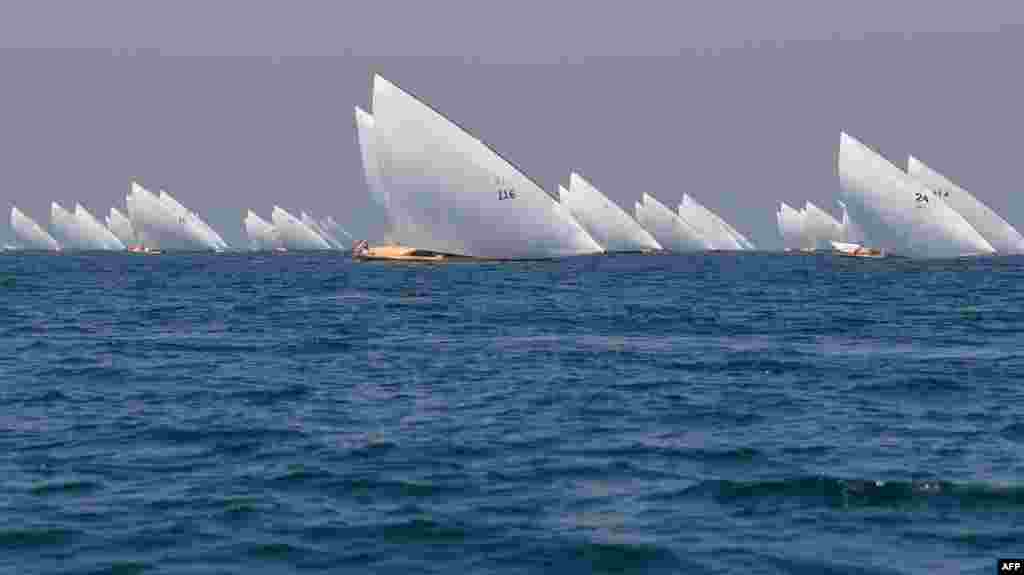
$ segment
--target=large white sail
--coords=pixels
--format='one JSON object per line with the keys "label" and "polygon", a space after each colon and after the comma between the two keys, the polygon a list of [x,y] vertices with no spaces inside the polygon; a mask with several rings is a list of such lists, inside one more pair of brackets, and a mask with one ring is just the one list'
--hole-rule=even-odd
{"label": "large white sail", "polygon": [[135,246],[138,242],[130,220],[115,207],[111,207],[110,212],[105,219],[106,226],[111,232],[115,236],[126,246]]}
{"label": "large white sail", "polygon": [[659,243],[665,249],[676,252],[700,251],[712,249],[711,244],[700,235],[698,231],[693,228],[667,207],[652,196],[645,192],[642,196],[642,201],[635,204],[636,219]]}
{"label": "large white sail", "polygon": [[63,247],[70,250],[102,250],[109,249],[106,243],[106,238],[96,233],[86,220],[65,209],[56,202],[51,202],[51,228]]}
{"label": "large white sail", "polygon": [[889,253],[926,258],[942,258],[995,253],[993,247],[959,214],[943,200],[933,195],[930,190],[886,159],[847,134],[841,133],[838,159],[838,171],[842,197],[852,215],[872,242],[872,247],[882,248]]}
{"label": "large white sail", "polygon": [[661,246],[635,219],[608,198],[579,174],[574,173],[570,174],[570,186],[568,190],[559,186],[560,201],[598,244],[608,252],[625,252],[655,250],[660,250]]}
{"label": "large white sail", "polygon": [[386,191],[394,238],[401,244],[428,251],[478,257],[512,259],[558,257],[602,252],[601,247],[555,199],[515,167],[482,142],[398,87],[379,76],[375,76],[373,94],[374,132],[374,150],[380,170],[380,183]]}
{"label": "large white sail", "polygon": [[261,218],[251,210],[249,210],[244,220],[244,225],[250,248],[255,251],[268,251],[284,247],[275,228],[272,224]]}
{"label": "large white sail", "polygon": [[777,213],[777,220],[779,232],[785,248],[791,250],[796,250],[808,247],[804,231],[804,214],[788,205],[784,202],[780,202],[779,210]]}
{"label": "large white sail", "polygon": [[10,224],[18,244],[24,249],[56,251],[61,249],[58,242],[36,222],[24,214],[16,207],[12,205],[10,220]]}
{"label": "large white sail", "polygon": [[842,241],[842,226],[835,218],[809,201],[807,201],[804,208],[804,230],[805,240],[814,248],[831,248],[831,241]]}
{"label": "large white sail", "polygon": [[722,225],[713,216],[712,212],[685,193],[677,209],[679,216],[693,227],[717,250],[744,250],[743,246],[737,238],[730,233],[726,227]]}
{"label": "large white sail", "polygon": [[361,214],[361,219],[369,225],[369,231],[370,239],[376,242],[381,241],[388,243],[393,241],[391,236],[392,224],[390,219],[388,195],[381,183],[380,167],[376,151],[375,121],[373,116],[359,108],[355,106],[355,116],[357,128],[357,134],[367,187],[373,204],[367,209],[367,213]]}
{"label": "large white sail", "polygon": [[113,250],[122,250],[126,249],[125,244],[118,239],[105,225],[98,220],[85,208],[80,203],[76,203],[75,210],[75,217],[79,219],[84,225],[90,229],[94,237],[103,243],[104,249]]}
{"label": "large white sail", "polygon": [[939,193],[943,199],[972,225],[999,253],[1012,254],[1024,253],[1024,237],[1010,224],[990,208],[967,191],[911,155],[907,163],[908,173],[929,188]]}
{"label": "large white sail", "polygon": [[278,206],[274,206],[272,213],[272,222],[284,247],[289,250],[326,250],[331,249],[330,244],[314,231],[305,225],[300,220]]}

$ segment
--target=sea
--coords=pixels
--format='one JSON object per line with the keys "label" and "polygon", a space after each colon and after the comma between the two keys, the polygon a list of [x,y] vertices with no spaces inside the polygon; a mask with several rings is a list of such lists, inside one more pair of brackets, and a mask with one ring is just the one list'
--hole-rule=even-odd
{"label": "sea", "polygon": [[499,574],[557,573],[838,574],[996,573],[996,559],[1024,556],[1024,257],[929,261],[751,253],[621,255],[532,262],[356,263],[340,254],[0,255],[0,574],[276,574],[290,573]]}

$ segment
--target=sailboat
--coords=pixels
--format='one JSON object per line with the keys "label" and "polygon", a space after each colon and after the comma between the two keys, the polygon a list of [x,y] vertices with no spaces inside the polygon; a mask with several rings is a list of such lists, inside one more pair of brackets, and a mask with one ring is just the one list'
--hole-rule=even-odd
{"label": "sailboat", "polygon": [[656,239],[663,248],[675,252],[686,252],[701,251],[713,249],[712,244],[702,237],[700,233],[683,220],[675,213],[651,195],[645,192],[642,196],[641,201],[634,205],[637,221]]}
{"label": "sailboat", "polygon": [[302,221],[278,206],[274,206],[271,215],[272,222],[282,246],[289,251],[301,250],[331,250],[330,244],[312,229],[305,225]]}
{"label": "sailboat", "polygon": [[122,250],[126,249],[126,245],[122,242],[103,224],[98,220],[79,203],[76,203],[75,210],[75,217],[86,227],[90,230],[90,234],[102,243],[103,249],[110,250]]}
{"label": "sailboat", "polygon": [[571,173],[569,190],[559,186],[559,197],[561,202],[599,245],[607,252],[642,252],[660,250],[661,246],[653,236],[648,232],[631,216],[608,198],[588,181],[576,173]]}
{"label": "sailboat", "polygon": [[603,252],[602,248],[555,198],[491,148],[401,88],[379,76],[375,76],[373,82],[373,111],[372,136],[363,149],[371,193],[385,200],[390,221],[392,239],[400,246],[434,254],[500,259],[544,259]]}
{"label": "sailboat", "polygon": [[783,241],[785,251],[803,251],[808,248],[808,244],[805,233],[805,214],[784,202],[780,202],[779,209],[776,214],[779,233]]}
{"label": "sailboat", "polygon": [[24,214],[16,207],[12,205],[10,220],[10,224],[18,244],[25,249],[34,250],[59,251],[61,248],[57,240],[32,219]]}
{"label": "sailboat", "polygon": [[907,172],[913,177],[932,190],[971,224],[992,246],[998,253],[1009,254],[1024,254],[1024,236],[994,211],[966,190],[957,185],[913,156],[908,156]]}
{"label": "sailboat", "polygon": [[841,133],[838,160],[838,171],[841,189],[841,197],[851,214],[877,247],[897,255],[926,258],[937,258],[992,254],[996,250],[960,214],[939,198],[934,198],[930,190],[880,155],[845,133]]}
{"label": "sailboat", "polygon": [[803,210],[804,232],[805,241],[811,249],[827,248],[832,241],[840,241],[842,237],[842,226],[834,217],[811,202],[807,201]]}
{"label": "sailboat", "polygon": [[111,249],[106,236],[98,232],[85,217],[68,211],[56,202],[51,202],[51,228],[63,247],[69,250],[107,250]]}
{"label": "sailboat", "polygon": [[715,250],[732,250],[736,251],[745,249],[741,242],[712,216],[712,212],[698,202],[688,194],[684,193],[677,209],[678,215],[698,231],[705,239],[709,241]]}

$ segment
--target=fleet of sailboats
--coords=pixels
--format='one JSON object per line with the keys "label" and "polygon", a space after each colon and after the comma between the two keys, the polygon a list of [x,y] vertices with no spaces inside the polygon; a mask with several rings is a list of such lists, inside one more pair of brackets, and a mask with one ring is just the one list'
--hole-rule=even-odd
{"label": "fleet of sailboats", "polygon": [[[298,217],[275,205],[268,222],[249,209],[242,221],[250,249],[267,251],[350,250],[359,259],[398,259],[436,261],[445,258],[536,259],[620,252],[663,252],[740,251],[756,249],[754,243],[689,193],[684,192],[675,212],[645,190],[630,214],[577,172],[570,173],[568,187],[558,186],[556,195],[548,192],[497,151],[407,91],[378,75],[373,75],[370,112],[354,108],[356,133],[371,209],[379,212],[375,228],[367,232],[372,241],[356,241],[332,216],[320,220],[303,210]],[[968,191],[911,155],[905,171],[843,131],[837,148],[838,218],[808,200],[799,210],[781,201],[775,218],[784,249],[794,252],[832,251],[841,255],[864,257],[899,256],[937,258],[1024,253],[1024,235]],[[70,211],[54,201],[50,207],[49,232],[12,205],[10,221],[17,249],[38,250],[224,251],[231,248],[217,231],[165,190],[154,193],[132,180],[123,211],[113,206],[102,223],[79,203]]]}

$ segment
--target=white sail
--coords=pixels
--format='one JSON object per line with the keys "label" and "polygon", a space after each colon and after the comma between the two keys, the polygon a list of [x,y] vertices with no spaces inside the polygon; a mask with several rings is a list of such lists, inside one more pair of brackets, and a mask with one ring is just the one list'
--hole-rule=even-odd
{"label": "white sail", "polygon": [[804,214],[781,201],[777,217],[778,229],[784,245],[785,249],[792,250],[797,250],[807,247],[804,230]]}
{"label": "white sail", "polygon": [[16,207],[12,206],[10,220],[10,224],[18,244],[25,249],[36,250],[56,251],[61,249],[59,243],[52,236],[33,220],[24,214]]}
{"label": "white sail", "polygon": [[740,244],[745,250],[756,250],[756,245],[725,220],[712,211],[708,210],[708,214],[721,226],[725,228]]}
{"label": "white sail", "polygon": [[687,194],[685,192],[677,209],[679,216],[693,227],[717,250],[743,250],[744,248],[737,238],[733,235],[713,217],[711,211],[699,203]]}
{"label": "white sail", "polygon": [[841,242],[845,243],[860,244],[864,243],[866,239],[864,233],[849,214],[845,203],[840,200],[836,200],[842,211],[842,220],[841,225],[842,229],[841,238]]}
{"label": "white sail", "polygon": [[842,236],[842,226],[835,218],[809,201],[807,201],[804,208],[804,231],[805,239],[812,248],[831,248],[831,241],[840,241]]}
{"label": "white sail", "polygon": [[967,191],[911,155],[906,166],[908,173],[929,188],[941,194],[943,200],[953,208],[971,224],[992,246],[998,253],[1013,254],[1024,253],[1024,237],[1010,224],[990,208]]}
{"label": "white sail", "polygon": [[284,247],[279,237],[275,228],[272,224],[261,218],[251,210],[249,210],[244,220],[244,225],[250,248],[255,251],[268,251]]}
{"label": "white sail", "polygon": [[336,239],[325,231],[320,225],[318,221],[307,213],[304,211],[300,213],[300,220],[305,226],[309,228],[326,241],[331,249],[344,249]]}
{"label": "white sail", "polygon": [[166,191],[160,190],[159,200],[178,218],[186,233],[196,245],[198,249],[220,250],[225,248],[226,244],[222,245],[222,240],[218,241],[219,236],[194,213],[189,210]]}
{"label": "white sail", "polygon": [[305,225],[300,220],[278,206],[274,206],[272,213],[272,222],[282,243],[283,247],[289,250],[326,250],[331,249],[330,244],[314,231]]}
{"label": "white sail", "polygon": [[655,250],[660,250],[661,246],[635,219],[608,198],[580,175],[573,172],[570,176],[570,186],[569,191],[559,186],[560,201],[598,244],[608,252],[625,252]]}
{"label": "white sail", "polygon": [[126,246],[134,246],[137,242],[135,233],[130,220],[115,207],[111,207],[110,212],[105,219],[106,226],[111,232],[116,237]]}
{"label": "white sail", "polygon": [[368,220],[371,228],[370,239],[392,243],[391,237],[392,225],[390,220],[388,196],[385,189],[381,184],[380,167],[376,151],[375,121],[373,116],[359,108],[355,106],[355,115],[358,140],[364,171],[364,175],[371,199],[375,208],[369,208],[370,213],[362,214],[364,220]]}
{"label": "white sail", "polygon": [[847,134],[841,133],[838,159],[838,169],[842,198],[852,216],[860,225],[874,247],[881,248],[888,253],[927,258],[955,257],[993,253],[994,249],[967,221],[944,201],[933,195],[929,189],[881,156]]}
{"label": "white sail", "polygon": [[76,203],[75,210],[75,217],[81,221],[90,229],[92,234],[103,243],[104,249],[113,250],[122,250],[126,249],[125,244],[118,239],[106,226],[97,219],[85,208],[80,203]]}
{"label": "white sail", "polygon": [[127,213],[137,237],[145,248],[153,250],[201,250],[209,248],[196,235],[184,215],[178,212],[171,202],[167,202],[135,182],[131,182],[132,189],[126,198]]}
{"label": "white sail", "polygon": [[331,215],[320,221],[320,227],[339,245],[341,249],[350,249],[354,242],[353,236],[346,231]]}
{"label": "white sail", "polygon": [[665,249],[676,252],[701,251],[711,249],[711,244],[701,237],[698,231],[690,226],[666,206],[645,192],[642,196],[642,201],[635,204],[636,219],[659,243]]}
{"label": "white sail", "polygon": [[106,242],[106,238],[98,234],[90,225],[88,221],[65,209],[56,202],[51,202],[51,225],[54,235],[65,249],[74,250],[102,250],[109,249]]}
{"label": "white sail", "polygon": [[394,239],[404,245],[435,252],[480,257],[509,259],[548,258],[602,252],[601,247],[555,199],[515,167],[482,142],[401,89],[379,76],[375,76],[373,94],[374,132],[374,150],[380,170],[380,184],[386,192]]}

